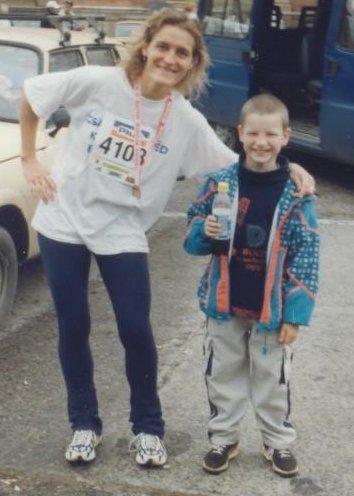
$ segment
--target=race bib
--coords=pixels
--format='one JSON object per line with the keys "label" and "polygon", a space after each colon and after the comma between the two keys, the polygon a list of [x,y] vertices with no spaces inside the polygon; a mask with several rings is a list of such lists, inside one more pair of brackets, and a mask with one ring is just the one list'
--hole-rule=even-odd
{"label": "race bib", "polygon": [[[134,125],[129,121],[124,119],[118,118],[114,115],[106,112],[98,129],[94,144],[89,152],[89,164],[99,173],[130,186],[134,186]],[[140,142],[140,165],[144,166],[147,153],[147,149],[152,133],[152,129],[144,127],[141,131]]]}

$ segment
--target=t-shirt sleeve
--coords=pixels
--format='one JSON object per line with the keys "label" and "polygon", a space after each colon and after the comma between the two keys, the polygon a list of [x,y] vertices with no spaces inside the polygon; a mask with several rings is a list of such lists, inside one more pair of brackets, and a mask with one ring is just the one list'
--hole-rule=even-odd
{"label": "t-shirt sleeve", "polygon": [[85,77],[85,73],[92,70],[92,68],[84,67],[78,68],[63,72],[58,72],[40,75],[25,80],[24,87],[24,91],[34,113],[40,118],[47,119],[56,110],[63,105],[67,108],[68,112],[74,106],[82,103],[86,85],[85,81],[89,81],[91,78]]}
{"label": "t-shirt sleeve", "polygon": [[188,177],[199,175],[199,176],[218,169],[229,166],[238,160],[238,155],[223,143],[208,123],[204,116],[194,109],[193,122],[189,142],[187,155],[188,159],[183,166],[182,174]]}

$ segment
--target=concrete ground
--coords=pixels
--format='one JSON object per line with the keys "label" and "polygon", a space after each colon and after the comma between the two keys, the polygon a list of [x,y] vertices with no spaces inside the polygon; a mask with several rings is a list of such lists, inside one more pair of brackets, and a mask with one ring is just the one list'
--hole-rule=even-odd
{"label": "concrete ground", "polygon": [[165,416],[167,433],[165,439],[169,452],[168,466],[159,470],[145,470],[135,465],[133,454],[128,452],[130,433],[128,422],[128,396],[121,345],[117,341],[112,314],[105,291],[97,274],[93,274],[90,292],[93,321],[92,343],[96,366],[96,380],[104,427],[104,442],[99,449],[97,460],[89,466],[70,467],[63,460],[63,451],[71,434],[66,422],[65,395],[57,362],[55,321],[47,291],[40,288],[42,311],[23,318],[18,329],[1,340],[0,351],[0,496],[19,494],[27,496],[208,496],[229,495],[252,496],[352,496],[354,487],[353,436],[352,420],[354,407],[353,381],[354,367],[353,311],[354,219],[339,220],[322,219],[321,292],[311,328],[302,330],[295,352],[293,379],[293,419],[299,434],[296,450],[300,467],[300,475],[293,479],[283,479],[273,474],[260,454],[261,442],[251,409],[245,419],[239,458],[231,463],[228,471],[218,476],[210,476],[201,470],[201,460],[207,449],[206,426],[208,411],[203,379],[202,352],[204,318],[198,310],[195,294],[197,283],[207,259],[185,256],[181,247],[185,225],[177,202],[173,206],[173,212],[162,217],[150,234],[153,299],[152,316],[160,359],[159,388]]}

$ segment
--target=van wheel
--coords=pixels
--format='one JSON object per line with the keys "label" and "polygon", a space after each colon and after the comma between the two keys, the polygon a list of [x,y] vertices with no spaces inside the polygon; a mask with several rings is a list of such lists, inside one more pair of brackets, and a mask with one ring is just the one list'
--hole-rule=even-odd
{"label": "van wheel", "polygon": [[8,315],[12,308],[16,291],[18,275],[18,264],[16,248],[12,238],[6,230],[0,227],[0,328],[2,328]]}
{"label": "van wheel", "polygon": [[235,151],[237,143],[236,128],[234,128],[217,124],[212,124],[212,126],[215,132],[222,142],[226,144],[229,148]]}

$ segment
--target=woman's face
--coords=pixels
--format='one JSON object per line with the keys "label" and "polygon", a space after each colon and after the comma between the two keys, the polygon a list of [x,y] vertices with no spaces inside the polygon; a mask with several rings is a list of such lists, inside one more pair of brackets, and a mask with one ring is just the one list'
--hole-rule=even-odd
{"label": "woman's face", "polygon": [[187,73],[193,66],[193,53],[195,46],[195,42],[193,36],[187,31],[182,28],[171,25],[164,25],[156,34],[149,44],[143,51],[143,55],[146,56],[146,61],[142,75],[142,82],[148,83],[160,88],[160,90],[164,89],[168,92],[179,84],[185,77]]}

